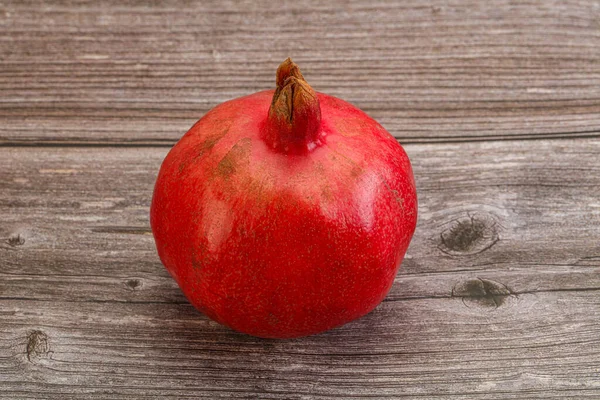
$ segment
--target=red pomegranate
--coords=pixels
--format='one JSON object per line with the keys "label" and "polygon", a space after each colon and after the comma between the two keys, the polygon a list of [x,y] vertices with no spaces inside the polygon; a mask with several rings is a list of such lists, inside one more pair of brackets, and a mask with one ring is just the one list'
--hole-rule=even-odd
{"label": "red pomegranate", "polygon": [[318,333],[341,325],[364,315],[376,307],[388,293],[415,229],[417,214],[417,202],[414,180],[409,159],[400,145],[383,127],[363,112],[345,101],[316,92],[307,84],[295,63],[288,59],[277,69],[276,88],[226,102],[214,108],[195,124],[170,151],[160,169],[151,206],[151,225],[160,258],[192,304],[215,321],[247,334],[269,338],[292,338]]}

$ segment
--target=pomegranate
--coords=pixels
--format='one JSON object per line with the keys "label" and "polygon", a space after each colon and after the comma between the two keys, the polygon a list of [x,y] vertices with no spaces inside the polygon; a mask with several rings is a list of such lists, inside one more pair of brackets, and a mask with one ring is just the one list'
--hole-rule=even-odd
{"label": "pomegranate", "polygon": [[417,201],[413,175],[408,157],[396,140],[379,124],[360,110],[343,100],[314,91],[304,79],[297,65],[288,58],[277,70],[276,88],[225,102],[211,110],[192,127],[171,150],[162,164],[155,187],[151,208],[151,225],[160,259],[193,305],[213,320],[247,334],[269,338],[292,338],[318,333],[341,325],[364,315],[376,307],[388,293],[415,229],[417,214]]}

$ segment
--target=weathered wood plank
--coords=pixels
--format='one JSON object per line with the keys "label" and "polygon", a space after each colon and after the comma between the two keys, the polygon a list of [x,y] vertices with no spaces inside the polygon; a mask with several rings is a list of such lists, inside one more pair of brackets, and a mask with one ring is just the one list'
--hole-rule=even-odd
{"label": "weathered wood plank", "polygon": [[596,312],[600,307],[600,296],[591,292],[524,294],[515,307],[489,311],[464,307],[457,299],[420,299],[404,302],[385,303],[369,316],[332,332],[299,340],[277,341],[256,339],[229,331],[209,321],[187,305],[151,304],[114,304],[49,302],[5,301],[0,316],[0,349],[3,359],[0,377],[0,398],[15,399],[26,397],[57,399],[81,397],[97,399],[164,398],[259,398],[314,399],[329,398],[534,399],[597,398],[600,393],[598,369],[600,327]]}
{"label": "weathered wood plank", "polygon": [[166,148],[0,148],[0,238],[0,398],[219,398],[312,398],[543,399],[594,398],[600,396],[600,177],[599,171],[600,139],[406,145],[413,162],[420,196],[420,222],[403,269],[386,301],[368,317],[326,334],[292,341],[267,341],[236,334],[206,319],[190,306],[158,261],[148,229],[148,208],[155,176]]}
{"label": "weathered wood plank", "polygon": [[289,54],[297,60],[316,89],[351,101],[371,114],[405,143],[411,142],[600,135],[600,9],[593,1],[534,1],[517,5],[507,0],[491,3],[469,0],[457,2],[435,1],[424,4],[420,1],[337,2],[291,1],[273,7],[272,2],[170,1],[152,3],[112,1],[102,6],[90,1],[59,0],[43,6],[31,1],[4,1],[0,7],[0,144],[63,143],[125,143],[172,144],[206,111],[222,101],[274,86],[274,69]]}

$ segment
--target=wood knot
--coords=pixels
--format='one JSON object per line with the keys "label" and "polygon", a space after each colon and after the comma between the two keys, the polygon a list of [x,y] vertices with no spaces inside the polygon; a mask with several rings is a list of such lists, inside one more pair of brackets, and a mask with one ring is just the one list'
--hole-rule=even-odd
{"label": "wood knot", "polygon": [[7,242],[9,245],[14,247],[23,245],[25,242],[25,238],[19,233],[16,233],[12,234],[8,237]]}
{"label": "wood knot", "polygon": [[508,287],[501,283],[486,279],[476,278],[459,283],[453,288],[452,297],[462,298],[464,305],[468,307],[479,307],[495,309],[505,304],[511,298],[516,297]]}
{"label": "wood knot", "polygon": [[142,286],[142,282],[138,279],[128,279],[125,283],[126,287],[130,290],[137,290]]}
{"label": "wood knot", "polygon": [[39,330],[30,331],[27,337],[27,344],[26,349],[27,359],[31,362],[37,359],[47,357],[50,351],[47,335],[43,332]]}
{"label": "wood knot", "polygon": [[481,214],[474,214],[465,216],[452,221],[448,227],[440,233],[440,241],[438,248],[442,251],[447,254],[460,256],[478,254],[490,248],[499,240],[497,224],[492,216]]}

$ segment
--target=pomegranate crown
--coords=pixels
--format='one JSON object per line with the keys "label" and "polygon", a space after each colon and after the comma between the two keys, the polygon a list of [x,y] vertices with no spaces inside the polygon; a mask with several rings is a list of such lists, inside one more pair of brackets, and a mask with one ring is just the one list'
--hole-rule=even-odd
{"label": "pomegranate crown", "polygon": [[323,143],[324,135],[321,129],[321,110],[317,93],[313,89],[305,80],[298,66],[288,57],[279,67],[276,74],[276,88],[268,114],[266,131],[264,139],[274,150],[286,153],[307,153]]}

